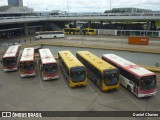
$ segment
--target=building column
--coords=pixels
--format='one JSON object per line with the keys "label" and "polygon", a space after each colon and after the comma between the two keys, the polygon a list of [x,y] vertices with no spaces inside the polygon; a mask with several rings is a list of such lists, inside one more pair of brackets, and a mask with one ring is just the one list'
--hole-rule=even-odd
{"label": "building column", "polygon": [[91,26],[91,21],[88,21],[88,28],[92,27]]}
{"label": "building column", "polygon": [[156,22],[155,21],[151,21],[151,25],[150,29],[152,30],[156,30]]}
{"label": "building column", "polygon": [[24,23],[24,30],[25,36],[28,36],[29,32],[28,34],[28,28],[27,23]]}
{"label": "building column", "polygon": [[76,29],[77,26],[76,21],[73,21],[73,25]]}
{"label": "building column", "polygon": [[100,21],[100,29],[103,29],[103,21]]}
{"label": "building column", "polygon": [[146,30],[149,30],[149,23],[150,25],[149,21],[147,21],[146,26]]}
{"label": "building column", "polygon": [[45,31],[47,31],[49,27],[49,23],[47,22],[45,22]]}

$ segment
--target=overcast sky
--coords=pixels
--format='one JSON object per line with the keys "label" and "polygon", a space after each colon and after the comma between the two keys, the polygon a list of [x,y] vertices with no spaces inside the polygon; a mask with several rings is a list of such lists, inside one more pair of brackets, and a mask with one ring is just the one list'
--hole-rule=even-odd
{"label": "overcast sky", "polygon": [[[34,8],[35,11],[46,11],[55,10],[68,11],[68,9],[69,7],[69,12],[103,12],[110,9],[110,0],[68,0],[68,7],[67,6],[67,0],[23,0],[23,5],[26,6],[33,8]],[[141,8],[155,10],[160,10],[160,0],[111,0],[111,8],[124,7],[130,7]],[[0,6],[7,5],[7,0],[0,0]]]}

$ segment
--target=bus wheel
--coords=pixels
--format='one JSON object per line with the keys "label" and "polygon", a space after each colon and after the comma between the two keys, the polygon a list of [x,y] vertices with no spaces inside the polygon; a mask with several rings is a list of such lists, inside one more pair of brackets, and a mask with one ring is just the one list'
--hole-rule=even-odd
{"label": "bus wheel", "polygon": [[39,38],[42,39],[42,37]]}
{"label": "bus wheel", "polygon": [[54,40],[56,37],[57,36],[54,36]]}
{"label": "bus wheel", "polygon": [[131,88],[128,84],[127,86],[127,90],[131,92]]}

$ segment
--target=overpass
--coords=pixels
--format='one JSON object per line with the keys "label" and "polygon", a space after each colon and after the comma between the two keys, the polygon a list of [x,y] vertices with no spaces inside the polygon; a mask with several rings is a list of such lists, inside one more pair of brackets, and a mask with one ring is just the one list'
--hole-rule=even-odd
{"label": "overpass", "polygon": [[[143,21],[147,22],[146,28],[147,27],[148,29],[149,23],[151,26],[151,28],[155,28],[155,21],[159,21],[160,19],[160,12],[146,13],[120,13],[94,14],[83,14],[77,13],[72,14],[72,13],[65,15],[40,15],[40,14],[36,16],[37,15],[31,16],[32,15],[27,15],[11,17],[4,17],[4,13],[1,12],[0,15],[0,36],[9,36],[13,34],[24,35],[32,34],[40,30],[56,29],[58,28],[57,24],[63,26],[62,24],[68,23],[70,22],[74,22],[75,25],[76,23],[76,21],[84,21],[88,22],[88,27],[92,26],[91,25],[91,22],[100,22],[100,29],[102,25],[103,27],[103,22],[109,21],[107,22],[114,21],[123,21],[127,20],[132,21]],[[151,22],[151,25],[150,23],[148,22]],[[65,28],[63,27],[62,27],[60,28]]]}
{"label": "overpass", "polygon": [[26,16],[10,17],[0,17],[0,24],[4,24],[17,23],[25,23],[29,22],[46,21],[122,21],[126,20],[139,21],[155,21],[160,20],[160,14],[159,12],[157,13],[138,13],[130,14],[132,13],[121,14],[117,13],[119,14],[93,14],[83,15],[79,14],[73,15],[75,14],[63,15],[57,15],[41,16]]}

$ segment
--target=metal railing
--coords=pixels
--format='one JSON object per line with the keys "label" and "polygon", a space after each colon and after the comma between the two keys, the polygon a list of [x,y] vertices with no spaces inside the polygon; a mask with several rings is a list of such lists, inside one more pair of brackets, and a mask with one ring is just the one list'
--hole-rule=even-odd
{"label": "metal railing", "polygon": [[37,16],[25,16],[11,17],[0,17],[0,21],[2,19],[17,19],[32,18],[50,18],[65,17],[96,17],[109,16],[113,16],[111,17],[118,16],[122,16],[120,17],[127,16],[151,16],[149,17],[154,16],[152,17],[156,16],[154,17],[159,16],[160,16],[160,12],[154,12],[150,13],[109,13],[95,14],[77,14],[79,13],[75,14],[73,14],[69,13],[71,14],[61,15],[45,15],[39,16],[41,15]]}

